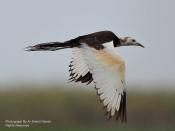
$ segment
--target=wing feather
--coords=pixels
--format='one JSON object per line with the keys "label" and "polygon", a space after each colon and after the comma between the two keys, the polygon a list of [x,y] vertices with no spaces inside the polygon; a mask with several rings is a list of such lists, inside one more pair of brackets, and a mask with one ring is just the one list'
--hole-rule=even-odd
{"label": "wing feather", "polygon": [[97,94],[99,95],[100,101],[102,101],[104,106],[106,107],[107,114],[109,114],[109,118],[113,117],[111,116],[116,116],[116,119],[120,119],[122,122],[126,122],[126,96],[125,89],[126,91],[125,80],[125,64],[122,58],[118,55],[114,49],[113,44],[112,42],[105,45],[104,44],[104,49],[99,50],[92,47],[90,47],[84,43],[81,44],[80,47],[74,47],[73,50],[73,56],[72,61],[69,66],[70,75],[72,80],[76,82],[80,82],[79,81],[83,83],[87,82],[87,84],[91,83],[93,80],[96,86]]}
{"label": "wing feather", "polygon": [[92,74],[91,74],[89,69],[82,55],[82,50],[80,48],[76,47],[74,47],[72,53],[73,54],[72,61],[71,61],[69,66],[70,76],[69,80],[72,81],[85,83],[89,84],[93,81]]}
{"label": "wing feather", "polygon": [[[126,110],[120,108],[126,108],[125,105],[121,105],[123,104],[123,99],[127,99],[123,95],[126,89],[125,84],[124,73],[125,75],[125,64],[122,58],[114,51],[114,47],[112,46],[106,45],[104,49],[100,50],[95,49],[90,47],[85,44],[82,44],[81,46],[83,59],[85,60],[90,72],[92,73],[92,77],[96,85],[97,92],[100,98],[103,101],[103,105],[107,107],[106,111],[110,114],[109,118],[116,115],[114,114],[119,114],[119,116],[115,118],[120,118],[121,121],[124,122],[126,121]],[[122,116],[121,113],[122,111],[124,111]],[[107,44],[112,44],[110,43],[109,43]]]}

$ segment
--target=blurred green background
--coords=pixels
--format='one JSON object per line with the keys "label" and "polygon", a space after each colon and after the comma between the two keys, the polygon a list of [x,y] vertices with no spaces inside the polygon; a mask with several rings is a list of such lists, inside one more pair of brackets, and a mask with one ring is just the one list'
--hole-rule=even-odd
{"label": "blurred green background", "polygon": [[[103,106],[100,102],[95,90],[85,88],[77,87],[71,87],[62,85],[58,85],[44,86],[47,88],[40,88],[36,85],[16,85],[16,87],[8,89],[1,89],[0,96],[0,130],[6,131],[7,130],[20,130],[24,131],[31,130],[36,130],[51,131],[49,130],[62,131],[77,131],[81,130],[88,131],[112,131],[117,130],[134,131],[138,130],[147,131],[151,130],[156,131],[167,131],[171,130],[174,131],[175,127],[175,91],[170,92],[162,90],[158,92],[157,90],[138,91],[134,90],[129,90],[127,94],[127,106],[128,120],[127,124],[123,124],[112,119],[107,121],[104,116],[105,111],[103,110]],[[53,122],[50,124],[31,124],[29,128],[12,128],[10,129],[4,126],[6,120],[50,120]]]}

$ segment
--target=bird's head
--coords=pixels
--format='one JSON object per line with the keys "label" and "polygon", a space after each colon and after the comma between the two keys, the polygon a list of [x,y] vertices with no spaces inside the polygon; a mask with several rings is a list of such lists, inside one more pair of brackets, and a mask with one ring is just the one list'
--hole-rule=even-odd
{"label": "bird's head", "polygon": [[119,38],[120,40],[120,45],[118,46],[141,46],[143,48],[145,47],[142,45],[137,41],[133,38],[129,37],[125,37],[123,38]]}

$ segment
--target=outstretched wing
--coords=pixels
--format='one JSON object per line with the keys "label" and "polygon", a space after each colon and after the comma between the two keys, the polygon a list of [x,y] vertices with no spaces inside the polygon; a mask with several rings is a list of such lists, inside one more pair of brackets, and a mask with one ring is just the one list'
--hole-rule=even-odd
{"label": "outstretched wing", "polygon": [[82,44],[82,54],[85,61],[88,66],[90,71],[92,74],[93,79],[96,85],[97,93],[99,94],[100,100],[104,102],[103,103],[106,108],[107,112],[108,113],[110,117],[116,115],[116,119],[120,118],[122,122],[123,121],[126,121],[126,107],[125,80],[125,64],[122,58],[118,55],[114,49],[113,44],[112,42],[105,45],[104,43],[105,48],[101,50],[97,50],[93,48],[91,48],[85,44]]}
{"label": "outstretched wing", "polygon": [[104,45],[104,49],[102,49],[98,50],[85,44],[81,44],[80,48],[74,51],[76,55],[73,58],[73,67],[77,67],[74,70],[75,74],[74,75],[76,81],[78,77],[79,78],[83,78],[87,73],[91,74],[91,80],[93,80],[96,86],[96,89],[101,101],[102,101],[104,106],[106,107],[106,111],[110,119],[112,116],[116,116],[117,121],[119,118],[122,122],[126,122],[126,103],[125,82],[125,64],[122,58],[118,55],[114,49],[113,45],[112,41],[111,43],[105,44]]}

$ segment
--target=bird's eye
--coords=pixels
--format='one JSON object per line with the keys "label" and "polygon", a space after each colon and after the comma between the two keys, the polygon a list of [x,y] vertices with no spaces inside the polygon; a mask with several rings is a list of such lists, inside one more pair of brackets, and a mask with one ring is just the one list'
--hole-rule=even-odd
{"label": "bird's eye", "polygon": [[136,42],[137,41],[133,39],[132,42]]}

